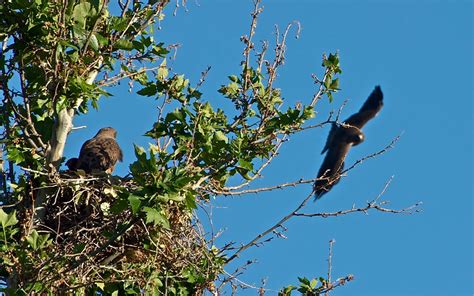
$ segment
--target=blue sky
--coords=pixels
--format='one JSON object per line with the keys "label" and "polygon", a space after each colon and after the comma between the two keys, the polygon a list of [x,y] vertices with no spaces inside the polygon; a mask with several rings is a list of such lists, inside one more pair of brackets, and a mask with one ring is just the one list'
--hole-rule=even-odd
{"label": "blue sky", "polygon": [[[335,295],[469,295],[473,293],[473,150],[473,9],[471,1],[374,1],[297,1],[263,1],[264,11],[259,20],[255,41],[268,40],[273,43],[275,23],[282,28],[296,19],[302,26],[300,39],[289,38],[285,65],[280,69],[277,85],[281,89],[287,105],[310,101],[315,90],[310,73],[321,73],[321,54],[339,50],[342,68],[341,89],[331,105],[326,99],[317,104],[318,114],[313,123],[325,120],[329,111],[338,108],[345,99],[350,99],[342,114],[343,120],[359,109],[375,85],[381,85],[386,102],[380,114],[364,128],[367,141],[352,149],[345,162],[350,163],[382,148],[398,135],[403,134],[394,149],[357,167],[317,203],[308,204],[305,212],[324,212],[364,205],[378,194],[392,174],[395,178],[382,199],[391,201],[390,207],[402,208],[423,200],[423,212],[411,215],[397,215],[372,212],[368,215],[354,214],[333,218],[294,218],[287,223],[286,239],[275,239],[264,246],[247,251],[227,271],[249,260],[258,259],[239,279],[256,286],[265,278],[267,289],[274,290],[297,282],[297,276],[315,277],[326,275],[327,269],[328,240],[334,239],[333,278],[354,274],[355,280],[336,290]],[[181,43],[176,60],[169,63],[175,73],[183,73],[196,83],[202,71],[208,66],[212,67],[203,89],[205,99],[217,105],[221,98],[216,91],[229,75],[238,73],[243,46],[238,39],[248,31],[252,1],[214,1],[188,1],[187,10],[179,9],[175,17],[170,9],[155,37],[168,43]],[[100,110],[75,119],[75,125],[87,125],[87,129],[78,130],[71,134],[65,153],[68,157],[76,155],[82,142],[94,135],[101,126],[114,126],[119,131],[118,139],[124,150],[125,161],[117,167],[116,174],[127,175],[129,165],[134,159],[132,142],[146,146],[147,139],[142,136],[151,126],[156,116],[155,100],[128,93],[125,84],[109,91],[115,96],[101,101]],[[230,241],[245,243],[272,225],[295,208],[311,189],[309,185],[281,191],[237,197],[217,197],[212,201],[214,228],[225,230],[218,242],[221,246]],[[264,172],[264,176],[253,187],[275,185],[283,182],[315,177],[323,158],[320,154],[329,130],[325,128],[306,131],[292,138],[282,150],[280,156]],[[255,290],[244,290],[238,295],[257,295]]]}

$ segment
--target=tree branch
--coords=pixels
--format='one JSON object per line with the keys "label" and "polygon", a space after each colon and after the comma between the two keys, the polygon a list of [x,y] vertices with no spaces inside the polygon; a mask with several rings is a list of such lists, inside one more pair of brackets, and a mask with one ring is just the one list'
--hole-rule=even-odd
{"label": "tree branch", "polygon": [[355,212],[362,212],[367,213],[371,208],[382,212],[393,213],[411,213],[420,211],[417,207],[423,203],[419,202],[416,204],[406,208],[398,210],[383,207],[389,202],[378,202],[381,196],[383,195],[393,179],[393,176],[385,185],[383,189],[375,199],[368,203],[367,207],[361,208],[355,208],[355,206],[348,210],[343,210],[335,212],[323,213],[313,213],[307,214],[298,212],[306,205],[310,198],[314,196],[314,188],[308,196],[291,212],[285,216],[272,226],[258,235],[246,244],[241,246],[232,256],[227,259],[227,263],[239,256],[239,254],[251,247],[258,244],[260,240],[272,232],[281,227],[283,227],[283,223],[296,216],[307,217],[315,217],[319,216],[324,218],[343,215]]}

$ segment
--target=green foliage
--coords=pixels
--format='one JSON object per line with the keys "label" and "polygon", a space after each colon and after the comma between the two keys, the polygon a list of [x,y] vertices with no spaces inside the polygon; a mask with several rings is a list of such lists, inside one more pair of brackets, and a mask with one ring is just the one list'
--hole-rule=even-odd
{"label": "green foliage", "polygon": [[334,78],[335,75],[342,73],[340,66],[339,59],[339,55],[330,53],[328,58],[325,54],[323,57],[322,67],[326,67],[326,73],[324,81],[322,82],[325,89],[325,92],[331,103],[333,99],[333,93],[339,90],[339,78]]}
{"label": "green foliage", "polygon": [[[205,97],[199,90],[185,75],[170,73],[167,64],[170,47],[154,39],[154,22],[164,18],[163,10],[169,1],[133,1],[118,14],[113,15],[108,2],[100,0],[50,1],[13,0],[0,2],[0,38],[6,45],[0,57],[0,82],[4,96],[0,117],[5,132],[1,142],[11,165],[24,168],[26,172],[10,176],[10,186],[4,193],[12,202],[9,213],[0,208],[0,275],[10,276],[18,286],[9,288],[16,294],[45,293],[108,294],[113,295],[140,294],[195,295],[211,289],[226,263],[225,255],[202,233],[194,212],[198,205],[223,192],[230,181],[245,184],[255,179],[262,168],[261,163],[272,159],[286,137],[301,130],[304,123],[316,115],[312,106],[283,106],[284,98],[281,90],[273,86],[276,69],[269,66],[266,72],[247,63],[218,88],[217,93],[233,107],[225,110],[215,101]],[[157,120],[146,134],[153,143],[146,149],[135,145],[136,160],[130,165],[131,178],[99,176],[90,179],[82,173],[58,172],[50,168],[57,165],[47,158],[64,122],[61,113],[70,116],[86,114],[91,106],[98,110],[100,96],[110,96],[105,87],[114,85],[124,79],[141,86],[136,94],[154,99],[160,108]],[[339,89],[339,79],[334,77],[341,72],[338,55],[332,54],[322,60],[325,68],[324,92],[332,101],[332,94]],[[299,288],[290,286],[281,292],[288,296],[295,289],[306,295],[317,295],[324,282],[301,278]],[[44,209],[45,221],[38,222],[34,216]]]}
{"label": "green foliage", "polygon": [[300,295],[311,296],[318,296],[328,291],[328,281],[321,277],[318,279],[314,278],[310,280],[305,277],[298,277],[299,282],[299,286],[290,285],[280,290],[278,294],[280,296],[288,296],[292,295],[292,292],[296,290],[302,294]]}
{"label": "green foliage", "polygon": [[18,228],[13,228],[12,226],[16,225],[18,222],[16,215],[16,211],[13,211],[7,214],[4,210],[0,208],[0,225],[2,230],[3,238],[2,236],[3,244],[0,244],[0,248],[3,252],[8,250],[8,241],[12,239],[14,235],[18,232]]}

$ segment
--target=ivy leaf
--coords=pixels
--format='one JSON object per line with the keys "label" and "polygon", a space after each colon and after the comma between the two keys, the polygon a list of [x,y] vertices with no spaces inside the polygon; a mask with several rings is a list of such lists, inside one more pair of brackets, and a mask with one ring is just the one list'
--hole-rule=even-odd
{"label": "ivy leaf", "polygon": [[34,250],[36,250],[43,247],[45,245],[49,243],[48,238],[49,238],[49,234],[40,235],[36,230],[33,230],[26,238],[27,241]]}
{"label": "ivy leaf", "polygon": [[16,224],[18,221],[16,217],[16,211],[14,211],[8,214],[2,209],[0,207],[0,221],[2,228],[6,229],[5,228]]}

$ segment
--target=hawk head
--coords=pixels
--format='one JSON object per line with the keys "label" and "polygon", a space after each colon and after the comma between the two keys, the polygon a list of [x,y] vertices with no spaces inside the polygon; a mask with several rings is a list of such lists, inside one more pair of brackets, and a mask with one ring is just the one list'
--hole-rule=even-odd
{"label": "hawk head", "polygon": [[341,130],[342,130],[345,136],[345,142],[349,144],[352,144],[352,146],[355,146],[361,143],[365,140],[365,137],[361,130],[356,127],[350,126],[341,126]]}
{"label": "hawk head", "polygon": [[115,140],[117,133],[117,132],[114,128],[110,127],[103,127],[105,128],[101,128],[94,137],[95,138],[101,137],[114,138]]}
{"label": "hawk head", "polygon": [[73,171],[77,170],[79,163],[79,159],[77,158],[71,158],[66,162],[66,166],[67,166],[69,170]]}

